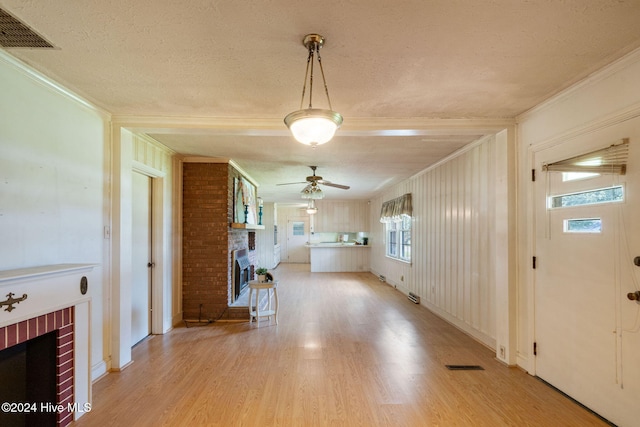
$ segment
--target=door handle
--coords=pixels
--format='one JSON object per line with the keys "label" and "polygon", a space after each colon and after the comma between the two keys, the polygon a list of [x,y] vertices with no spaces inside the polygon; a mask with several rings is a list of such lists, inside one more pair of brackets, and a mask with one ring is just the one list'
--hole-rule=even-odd
{"label": "door handle", "polygon": [[628,292],[627,297],[629,300],[636,301],[640,301],[640,291],[634,291],[636,292],[629,293]]}
{"label": "door handle", "polygon": [[148,269],[149,268],[155,267],[155,263],[153,262],[149,262],[147,265]]}

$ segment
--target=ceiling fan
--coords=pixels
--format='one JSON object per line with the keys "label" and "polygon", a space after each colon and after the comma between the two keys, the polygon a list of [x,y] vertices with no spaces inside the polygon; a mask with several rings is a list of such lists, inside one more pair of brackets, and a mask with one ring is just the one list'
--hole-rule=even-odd
{"label": "ceiling fan", "polygon": [[306,181],[302,182],[293,182],[289,183],[277,184],[278,185],[306,184],[316,189],[318,184],[348,190],[346,189],[350,189],[350,186],[339,184],[333,183],[329,181],[324,180],[322,176],[316,175],[317,166],[308,166],[313,170],[313,175],[306,177]]}

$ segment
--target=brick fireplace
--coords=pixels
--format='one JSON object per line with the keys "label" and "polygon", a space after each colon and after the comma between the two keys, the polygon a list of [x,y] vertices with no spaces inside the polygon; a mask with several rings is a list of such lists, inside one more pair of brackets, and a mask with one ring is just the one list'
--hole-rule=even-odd
{"label": "brick fireplace", "polygon": [[[0,354],[4,354],[3,361],[10,360],[9,369],[13,369],[14,387],[5,383],[0,391],[6,397],[22,387],[26,390],[18,402],[29,404],[29,414],[24,411],[17,415],[27,425],[50,425],[67,426],[91,409],[90,359],[89,341],[90,297],[82,292],[83,282],[88,285],[93,265],[61,264],[14,270],[0,271],[0,301],[4,301],[0,311]],[[17,414],[7,413],[0,415],[13,416],[5,422],[14,422]],[[44,389],[52,389],[51,393],[45,393]],[[24,386],[14,386],[24,382]]]}
{"label": "brick fireplace", "polygon": [[[42,401],[36,402],[35,410],[25,414],[30,420],[27,424],[47,425],[47,420],[55,419],[56,425],[67,426],[72,421],[72,408],[74,392],[73,352],[74,342],[73,336],[74,328],[74,308],[70,307],[49,313],[0,328],[0,352],[7,349],[16,347],[49,333],[54,333],[55,337],[53,354],[55,371],[50,373],[56,377],[51,381],[55,386],[55,400],[48,401],[57,404],[59,409],[53,410]],[[35,403],[32,399],[25,396],[16,401]],[[46,369],[37,366],[32,368],[37,371],[39,375]],[[0,414],[0,416],[11,414]]]}
{"label": "brick fireplace", "polygon": [[256,251],[250,249],[249,235],[252,231],[230,228],[233,221],[233,179],[242,175],[230,163],[212,163],[206,159],[202,161],[191,161],[183,163],[182,184],[182,292],[183,320],[231,320],[247,318],[246,309],[230,307],[234,299],[233,288],[233,252],[240,249],[248,249],[248,256],[251,265],[250,274],[252,276],[257,260]]}

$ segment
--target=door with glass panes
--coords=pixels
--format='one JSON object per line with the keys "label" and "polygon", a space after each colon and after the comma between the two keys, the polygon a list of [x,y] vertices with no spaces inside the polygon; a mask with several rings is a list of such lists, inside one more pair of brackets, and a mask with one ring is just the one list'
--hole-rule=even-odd
{"label": "door with glass panes", "polygon": [[585,149],[579,140],[535,153],[535,271],[535,302],[535,374],[609,420],[619,425],[633,425],[635,418],[628,409],[640,394],[640,371],[637,360],[640,349],[640,316],[640,305],[630,304],[626,294],[637,286],[629,260],[626,219],[635,208],[626,199],[640,191],[637,181],[617,172],[607,173],[579,172],[543,171],[547,164],[584,153]]}
{"label": "door with glass panes", "polygon": [[288,255],[287,262],[292,263],[310,263],[310,258],[309,249],[307,246],[309,239],[309,217],[293,217],[288,219],[287,224],[287,251]]}

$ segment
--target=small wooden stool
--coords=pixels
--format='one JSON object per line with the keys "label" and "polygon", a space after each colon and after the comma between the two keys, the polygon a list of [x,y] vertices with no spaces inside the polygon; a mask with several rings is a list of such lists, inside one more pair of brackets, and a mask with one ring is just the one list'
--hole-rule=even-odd
{"label": "small wooden stool", "polygon": [[[248,299],[249,309],[249,316],[250,324],[255,317],[258,326],[260,317],[267,317],[274,316],[276,325],[278,324],[278,301],[277,288],[278,280],[262,283],[256,281],[249,281],[249,295]],[[266,289],[268,294],[267,297],[267,310],[261,312],[259,308],[260,299],[259,297],[261,289]],[[256,293],[255,300],[255,308],[252,304],[252,295],[255,289]],[[271,301],[273,296],[275,300],[275,306],[272,310]]]}

